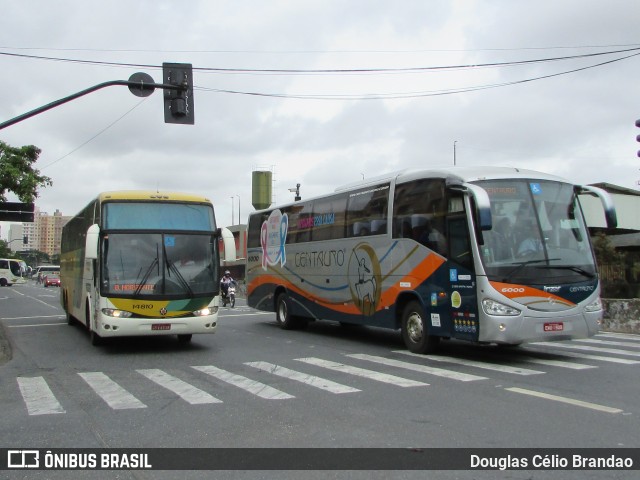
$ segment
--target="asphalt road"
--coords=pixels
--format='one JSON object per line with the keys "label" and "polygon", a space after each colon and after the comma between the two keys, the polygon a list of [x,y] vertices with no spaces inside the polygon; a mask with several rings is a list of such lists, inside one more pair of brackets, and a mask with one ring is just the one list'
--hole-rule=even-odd
{"label": "asphalt road", "polygon": [[[315,447],[488,448],[640,448],[640,337],[604,333],[588,340],[505,349],[445,341],[438,355],[414,356],[407,353],[397,332],[366,328],[346,328],[327,322],[315,322],[305,331],[283,331],[275,324],[275,314],[253,311],[240,300],[236,309],[222,309],[217,334],[195,336],[190,344],[179,344],[175,337],[114,339],[99,347],[93,347],[83,326],[67,324],[58,301],[58,289],[31,284],[0,289],[0,323],[11,340],[12,358],[0,367],[0,443],[2,448],[155,448],[186,447],[209,448]],[[552,472],[538,471],[480,472],[451,471],[432,476],[424,472],[347,471],[299,472],[218,471],[215,478],[499,478],[587,478],[603,478],[603,472]],[[30,472],[28,477],[11,472],[18,478],[105,478],[103,472]],[[109,478],[176,478],[175,472],[113,472]],[[637,472],[607,471],[606,478],[637,478]],[[204,472],[183,472],[182,478],[205,478]]]}

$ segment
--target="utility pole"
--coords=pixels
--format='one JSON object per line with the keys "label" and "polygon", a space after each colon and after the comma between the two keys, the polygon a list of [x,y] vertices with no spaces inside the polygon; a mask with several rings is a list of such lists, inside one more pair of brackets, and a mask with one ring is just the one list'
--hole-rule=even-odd
{"label": "utility pole", "polygon": [[454,141],[453,144],[453,165],[456,166],[456,145],[457,141]]}

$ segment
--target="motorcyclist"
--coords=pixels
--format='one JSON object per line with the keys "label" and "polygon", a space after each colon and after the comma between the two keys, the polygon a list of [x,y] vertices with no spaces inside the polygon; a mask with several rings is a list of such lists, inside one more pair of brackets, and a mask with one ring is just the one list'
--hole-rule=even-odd
{"label": "motorcyclist", "polygon": [[227,297],[228,295],[228,289],[230,285],[232,285],[237,286],[237,282],[233,279],[229,270],[225,270],[223,277],[221,279],[220,284],[223,297]]}

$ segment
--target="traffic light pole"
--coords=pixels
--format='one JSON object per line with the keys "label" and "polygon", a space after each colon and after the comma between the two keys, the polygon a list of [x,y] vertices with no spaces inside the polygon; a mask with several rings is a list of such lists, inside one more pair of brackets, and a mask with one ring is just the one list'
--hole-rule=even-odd
{"label": "traffic light pole", "polygon": [[[192,89],[193,85],[185,80],[180,82],[176,81],[169,84],[162,83],[158,84],[154,83],[152,77],[145,73],[138,72],[132,75],[128,81],[122,80],[118,80],[105,82],[86,89],[35,109],[4,122],[0,124],[0,130],[29,118],[103,88],[113,86],[128,86],[130,91],[136,96],[145,97],[151,95],[156,88],[178,92],[178,96],[189,93]],[[183,64],[165,64],[173,66],[182,66]],[[190,73],[191,65],[185,64],[183,65],[188,66]],[[187,79],[192,82],[191,75]]]}

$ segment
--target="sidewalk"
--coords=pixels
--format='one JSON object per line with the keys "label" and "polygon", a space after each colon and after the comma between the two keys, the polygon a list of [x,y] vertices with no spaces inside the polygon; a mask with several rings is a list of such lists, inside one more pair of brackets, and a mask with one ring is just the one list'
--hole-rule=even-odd
{"label": "sidewalk", "polygon": [[4,326],[0,322],[0,366],[10,360],[12,355],[11,348],[6,331]]}

